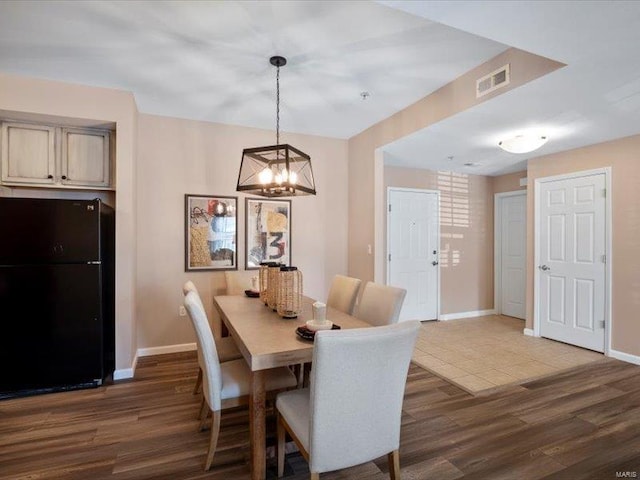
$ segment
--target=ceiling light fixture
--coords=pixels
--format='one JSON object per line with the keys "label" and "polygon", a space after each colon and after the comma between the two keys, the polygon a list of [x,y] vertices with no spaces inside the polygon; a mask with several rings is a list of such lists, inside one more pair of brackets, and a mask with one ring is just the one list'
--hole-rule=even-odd
{"label": "ceiling light fixture", "polygon": [[510,153],[518,154],[531,152],[539,148],[547,142],[547,137],[540,135],[533,135],[522,134],[500,141],[498,144],[502,149]]}
{"label": "ceiling light fixture", "polygon": [[276,75],[276,144],[271,146],[248,148],[243,150],[236,191],[246,192],[265,197],[285,197],[316,194],[314,179],[309,155],[287,144],[280,144],[279,126],[280,120],[280,94],[279,77],[280,67],[286,65],[286,58],[279,56],[270,57],[270,63],[277,68]]}

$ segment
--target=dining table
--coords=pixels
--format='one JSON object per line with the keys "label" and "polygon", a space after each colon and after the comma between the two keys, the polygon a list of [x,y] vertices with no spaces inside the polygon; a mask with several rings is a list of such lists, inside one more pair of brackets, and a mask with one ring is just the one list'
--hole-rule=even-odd
{"label": "dining table", "polygon": [[[303,297],[301,313],[295,318],[289,319],[281,317],[258,298],[252,298],[245,295],[223,295],[213,297],[213,303],[229,333],[234,339],[251,371],[251,379],[249,408],[251,463],[251,480],[264,480],[266,476],[266,410],[265,373],[270,369],[308,363],[312,361],[313,349],[313,340],[302,339],[295,330],[313,318],[312,306],[315,299]],[[367,322],[327,306],[326,318],[343,329],[371,327]]]}

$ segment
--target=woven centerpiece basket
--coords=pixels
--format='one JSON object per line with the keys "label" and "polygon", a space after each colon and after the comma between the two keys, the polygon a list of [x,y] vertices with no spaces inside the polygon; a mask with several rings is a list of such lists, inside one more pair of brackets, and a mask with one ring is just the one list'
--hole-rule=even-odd
{"label": "woven centerpiece basket", "polygon": [[272,263],[274,264],[268,266],[267,279],[267,294],[266,294],[268,307],[275,311],[277,310],[277,297],[279,276],[281,265],[276,263]]}
{"label": "woven centerpiece basket", "polygon": [[259,285],[260,299],[266,306],[268,303],[268,277],[269,267],[274,266],[278,266],[277,262],[261,262],[259,269]]}
{"label": "woven centerpiece basket", "polygon": [[277,296],[277,313],[284,318],[296,318],[302,311],[302,274],[296,267],[290,266],[284,266],[280,268],[279,274]]}

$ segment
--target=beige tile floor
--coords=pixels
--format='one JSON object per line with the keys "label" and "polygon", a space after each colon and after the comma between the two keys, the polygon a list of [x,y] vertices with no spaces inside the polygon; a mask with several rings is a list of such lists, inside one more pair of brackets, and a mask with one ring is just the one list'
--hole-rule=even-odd
{"label": "beige tile floor", "polygon": [[524,321],[506,316],[492,315],[481,317],[441,322],[423,322],[413,355],[413,362],[452,383],[473,394],[491,390],[504,385],[515,384],[605,358],[602,354],[546,339],[527,336],[523,335]]}

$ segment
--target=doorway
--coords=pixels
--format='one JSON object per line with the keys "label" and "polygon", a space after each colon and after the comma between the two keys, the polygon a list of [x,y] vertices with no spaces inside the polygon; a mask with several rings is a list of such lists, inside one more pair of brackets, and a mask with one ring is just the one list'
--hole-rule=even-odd
{"label": "doorway", "polygon": [[407,289],[407,294],[400,315],[400,321],[411,320],[433,320],[438,318],[439,308],[439,198],[439,191],[389,187],[387,191],[387,284]]}
{"label": "doorway", "polygon": [[496,194],[494,211],[495,225],[494,239],[495,245],[494,257],[495,267],[494,304],[497,313],[525,320],[526,275],[526,190],[516,191]]}
{"label": "doorway", "polygon": [[566,175],[536,179],[536,192],[535,231],[536,245],[535,258],[534,331],[541,336],[600,352],[605,352],[605,340],[608,336],[610,274],[607,263],[610,241],[610,215],[607,194],[609,181],[609,168]]}

